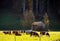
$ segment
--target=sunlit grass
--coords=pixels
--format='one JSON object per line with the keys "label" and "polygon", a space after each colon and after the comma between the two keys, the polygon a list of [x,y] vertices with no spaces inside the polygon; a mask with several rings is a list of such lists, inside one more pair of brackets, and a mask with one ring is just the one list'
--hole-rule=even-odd
{"label": "sunlit grass", "polygon": [[49,32],[50,36],[51,37],[49,37],[45,35],[38,37],[34,36],[30,37],[29,33],[27,36],[25,33],[21,35],[23,36],[16,36],[13,34],[10,35],[8,34],[5,35],[1,30],[0,33],[0,41],[60,41],[60,32]]}

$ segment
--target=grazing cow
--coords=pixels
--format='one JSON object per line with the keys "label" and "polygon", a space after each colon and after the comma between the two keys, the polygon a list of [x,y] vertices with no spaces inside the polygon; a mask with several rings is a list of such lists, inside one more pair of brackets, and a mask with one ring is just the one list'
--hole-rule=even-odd
{"label": "grazing cow", "polygon": [[13,31],[13,35],[14,34],[18,31]]}
{"label": "grazing cow", "polygon": [[45,32],[40,32],[40,35],[45,35]]}
{"label": "grazing cow", "polygon": [[41,32],[40,35],[45,35],[50,37],[49,33],[47,32]]}
{"label": "grazing cow", "polygon": [[17,36],[21,36],[22,35],[17,32],[15,32],[16,37]]}
{"label": "grazing cow", "polygon": [[21,30],[21,33],[25,33],[25,30]]}
{"label": "grazing cow", "polygon": [[50,37],[50,35],[47,31],[46,35]]}
{"label": "grazing cow", "polygon": [[31,31],[30,36],[38,36],[39,37],[38,33],[34,32],[32,32]]}
{"label": "grazing cow", "polygon": [[2,33],[7,34],[11,34],[11,31],[5,31]]}
{"label": "grazing cow", "polygon": [[13,31],[13,35],[14,34],[17,36],[21,36],[21,34],[17,31]]}

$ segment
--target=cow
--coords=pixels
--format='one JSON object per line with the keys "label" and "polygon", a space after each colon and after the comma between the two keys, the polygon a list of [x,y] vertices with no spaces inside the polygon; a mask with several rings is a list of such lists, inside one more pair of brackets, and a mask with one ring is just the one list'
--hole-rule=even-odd
{"label": "cow", "polygon": [[13,31],[13,35],[14,34],[17,36],[21,36],[21,34],[17,31]]}
{"label": "cow", "polygon": [[45,35],[50,37],[50,34],[47,32],[40,32],[40,35]]}
{"label": "cow", "polygon": [[47,31],[46,36],[49,36],[50,38],[50,35]]}
{"label": "cow", "polygon": [[21,33],[25,33],[25,30],[21,30]]}
{"label": "cow", "polygon": [[17,32],[15,32],[16,37],[17,36],[21,36],[21,34]]}
{"label": "cow", "polygon": [[40,35],[45,35],[45,32],[40,32]]}
{"label": "cow", "polygon": [[39,34],[35,32],[31,32],[30,35],[31,36],[38,36],[39,38]]}
{"label": "cow", "polygon": [[4,34],[11,34],[11,31],[3,31]]}

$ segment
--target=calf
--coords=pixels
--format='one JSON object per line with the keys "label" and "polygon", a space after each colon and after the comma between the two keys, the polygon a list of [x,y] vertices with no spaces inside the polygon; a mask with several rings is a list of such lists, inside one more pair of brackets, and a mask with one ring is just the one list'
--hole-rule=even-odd
{"label": "calf", "polygon": [[32,32],[31,31],[30,36],[38,36],[39,37],[38,33],[34,32]]}

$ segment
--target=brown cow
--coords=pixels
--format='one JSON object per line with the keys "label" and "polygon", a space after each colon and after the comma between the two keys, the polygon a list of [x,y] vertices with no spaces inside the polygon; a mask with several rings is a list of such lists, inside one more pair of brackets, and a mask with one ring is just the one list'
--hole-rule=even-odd
{"label": "brown cow", "polygon": [[50,34],[48,33],[45,34],[50,37]]}
{"label": "brown cow", "polygon": [[39,37],[38,33],[34,32],[32,32],[31,31],[30,36],[38,36]]}
{"label": "brown cow", "polygon": [[40,32],[40,35],[45,35],[45,32]]}
{"label": "brown cow", "polygon": [[17,31],[13,31],[13,35],[14,34],[17,36],[21,36],[21,34]]}
{"label": "brown cow", "polygon": [[11,34],[11,31],[5,31],[2,33],[7,34]]}
{"label": "brown cow", "polygon": [[40,35],[45,35],[50,37],[49,33],[47,32],[40,32]]}

